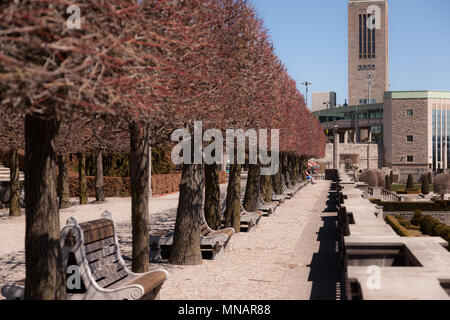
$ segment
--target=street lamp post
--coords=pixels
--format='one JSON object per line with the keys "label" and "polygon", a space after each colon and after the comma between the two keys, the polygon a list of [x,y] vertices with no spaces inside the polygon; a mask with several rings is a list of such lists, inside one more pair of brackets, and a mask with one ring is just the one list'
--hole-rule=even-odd
{"label": "street lamp post", "polygon": [[301,84],[302,85],[306,87],[306,105],[308,108],[308,89],[311,84],[312,86],[312,83],[308,81],[306,81]]}
{"label": "street lamp post", "polygon": [[366,76],[365,76],[368,81],[368,99],[367,104],[371,104],[371,89],[372,79],[375,79],[375,75],[374,74],[369,72]]}

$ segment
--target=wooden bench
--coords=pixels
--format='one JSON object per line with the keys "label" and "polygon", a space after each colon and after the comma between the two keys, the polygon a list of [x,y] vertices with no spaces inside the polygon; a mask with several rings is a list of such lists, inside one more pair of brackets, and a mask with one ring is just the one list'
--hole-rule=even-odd
{"label": "wooden bench", "polygon": [[[202,256],[205,259],[211,259],[211,260],[224,258],[224,252],[231,238],[236,231],[232,228],[226,228],[216,231],[211,229],[208,225],[203,214],[200,229],[200,241]],[[150,252],[152,261],[159,261],[162,259],[168,259],[170,256],[170,252],[173,242],[174,230],[159,230],[150,234]]]}
{"label": "wooden bench", "polygon": [[273,214],[276,210],[280,203],[278,202],[274,202],[266,203],[263,199],[261,195],[258,196],[257,205],[257,210],[262,211],[264,212],[266,216]]}
{"label": "wooden bench", "polygon": [[[244,208],[241,202],[240,203],[240,232],[249,232],[255,227],[259,224],[261,217],[265,214],[261,211],[251,212],[247,212]],[[225,222],[226,200],[226,198],[222,205],[221,210],[222,226],[224,229]]]}
{"label": "wooden bench", "polygon": [[290,199],[299,191],[304,187],[310,183],[309,179],[305,181],[302,181],[296,184],[297,185],[292,185],[289,187],[287,187],[284,183],[283,186],[283,195],[287,196],[286,197],[286,199]]}
{"label": "wooden bench", "polygon": [[[121,255],[116,232],[116,226],[109,212],[104,212],[101,219],[78,224],[74,218],[70,218],[61,232],[61,244],[63,261],[66,272],[67,296],[68,300],[136,300],[140,299],[151,300],[159,298],[161,288],[167,278],[167,271],[159,270],[141,274],[131,272],[125,264]],[[21,286],[22,293],[18,293],[18,285],[13,285],[8,288],[2,288],[2,294],[8,299],[23,299],[23,286]],[[69,288],[68,280],[75,272],[79,272],[80,280],[80,287]]]}
{"label": "wooden bench", "polygon": [[274,192],[273,191],[272,197],[272,201],[276,201],[280,203],[280,204],[284,203],[287,197],[287,196],[283,194],[279,195],[278,195]]}
{"label": "wooden bench", "polygon": [[240,224],[241,232],[250,232],[250,230],[254,227],[258,226],[259,223],[261,218],[264,215],[264,211],[247,212],[243,206],[241,202],[240,204],[241,215]]}

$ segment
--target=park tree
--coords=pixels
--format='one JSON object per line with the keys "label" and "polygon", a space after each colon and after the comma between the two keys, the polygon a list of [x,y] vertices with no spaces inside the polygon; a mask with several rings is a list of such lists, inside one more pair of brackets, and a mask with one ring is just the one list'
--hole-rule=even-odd
{"label": "park tree", "polygon": [[[324,153],[323,129],[307,110],[302,97],[275,54],[261,21],[247,2],[238,0],[148,1],[141,2],[112,0],[107,1],[83,1],[83,29],[67,31],[65,22],[66,2],[56,2],[49,6],[47,2],[4,2],[0,4],[0,29],[3,36],[0,40],[0,95],[2,112],[22,112],[24,127],[26,215],[26,234],[25,245],[26,267],[25,299],[64,299],[66,295],[60,243],[59,207],[57,203],[57,156],[74,152],[80,154],[90,150],[105,150],[102,146],[80,141],[76,150],[58,150],[58,134],[65,124],[77,119],[86,123],[107,115],[127,129],[129,135],[124,139],[130,151],[132,195],[132,270],[139,273],[149,270],[148,220],[149,210],[149,147],[168,139],[168,132],[184,127],[192,134],[194,122],[203,119],[204,129],[282,128],[280,150],[288,154],[312,156]],[[174,264],[192,265],[201,263],[200,240],[200,222],[203,212],[204,164],[186,164],[183,168],[174,237],[170,260]],[[232,178],[230,202],[227,195],[227,220],[238,226],[239,217],[237,178]],[[240,175],[240,165],[231,171]],[[60,157],[60,167],[64,168],[64,159]],[[76,136],[63,134],[67,138]]]}
{"label": "park tree", "polygon": [[363,171],[359,178],[359,181],[364,182],[365,182],[371,187],[378,187],[379,185],[379,181],[377,172],[374,170],[367,170]]}
{"label": "park tree", "polygon": [[429,194],[430,192],[428,178],[427,174],[422,176],[421,187],[421,193],[425,195]]}
{"label": "park tree", "polygon": [[450,174],[445,173],[437,175],[434,179],[434,185],[433,183],[434,191],[434,192],[444,198],[444,195],[450,193]]}
{"label": "park tree", "polygon": [[390,172],[390,177],[391,183],[392,183],[396,182],[394,180],[394,174],[392,170]]}
{"label": "park tree", "polygon": [[389,175],[386,175],[385,178],[385,189],[389,191],[392,191],[392,184],[391,179]]}
{"label": "park tree", "polygon": [[414,180],[412,175],[410,174],[409,173],[407,180],[406,188],[407,190],[411,190],[414,189]]}
{"label": "park tree", "polygon": [[0,143],[2,147],[7,147],[9,150],[9,162],[8,164],[10,168],[10,183],[9,216],[15,217],[21,215],[20,208],[20,199],[19,154],[19,150],[24,150],[23,127],[24,115],[20,113],[0,109]]}

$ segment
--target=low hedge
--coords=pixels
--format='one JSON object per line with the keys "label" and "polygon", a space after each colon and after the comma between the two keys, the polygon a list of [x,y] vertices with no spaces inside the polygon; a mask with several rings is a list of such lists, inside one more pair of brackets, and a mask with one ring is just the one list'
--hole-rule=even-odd
{"label": "low hedge", "polygon": [[375,204],[383,207],[384,211],[391,212],[397,212],[414,211],[418,210],[423,211],[431,211],[443,212],[450,211],[450,200],[441,200],[426,202],[392,202],[384,201],[377,199],[371,199],[370,201]]}
{"label": "low hedge", "polygon": [[[152,175],[152,195],[161,195],[179,191],[179,186],[181,179],[181,173],[170,173],[172,174],[156,175]],[[130,178],[112,177],[104,177],[104,189],[106,197],[130,197]],[[70,197],[79,197],[79,181],[77,176],[70,176]],[[88,176],[86,177],[88,194],[89,197],[95,197],[95,177]],[[227,172],[219,171],[219,180],[221,184],[226,183],[227,179]]]}
{"label": "low hedge", "polygon": [[407,189],[403,190],[397,191],[397,194],[401,195],[416,194],[420,194],[421,192],[420,190],[416,189]]}
{"label": "low hedge", "polygon": [[420,230],[420,227],[418,226],[413,225],[410,221],[404,218],[400,215],[396,215],[395,217],[402,226],[409,230]]}
{"label": "low hedge", "polygon": [[403,237],[412,237],[413,235],[403,226],[400,223],[396,218],[390,215],[387,215],[386,217],[386,221],[393,229],[397,234]]}
{"label": "low hedge", "polygon": [[450,245],[450,226],[442,223],[437,219],[429,215],[422,215],[420,211],[416,211],[414,217],[413,222],[419,223],[421,232],[427,235],[436,237],[440,237],[447,241]]}

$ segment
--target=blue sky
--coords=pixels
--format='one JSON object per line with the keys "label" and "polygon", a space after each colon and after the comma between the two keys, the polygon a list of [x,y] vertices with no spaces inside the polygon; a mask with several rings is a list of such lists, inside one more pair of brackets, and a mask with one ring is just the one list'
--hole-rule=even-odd
{"label": "blue sky", "polygon": [[[275,47],[277,54],[286,66],[290,75],[294,78],[301,93],[305,94],[305,89],[300,84],[306,80],[312,82],[310,93],[314,91],[337,91],[337,104],[343,104],[348,95],[347,82],[347,0],[250,0],[261,18],[263,18]],[[450,90],[450,0],[389,0],[389,26],[390,90]],[[312,96],[309,96],[308,102],[310,106]]]}

